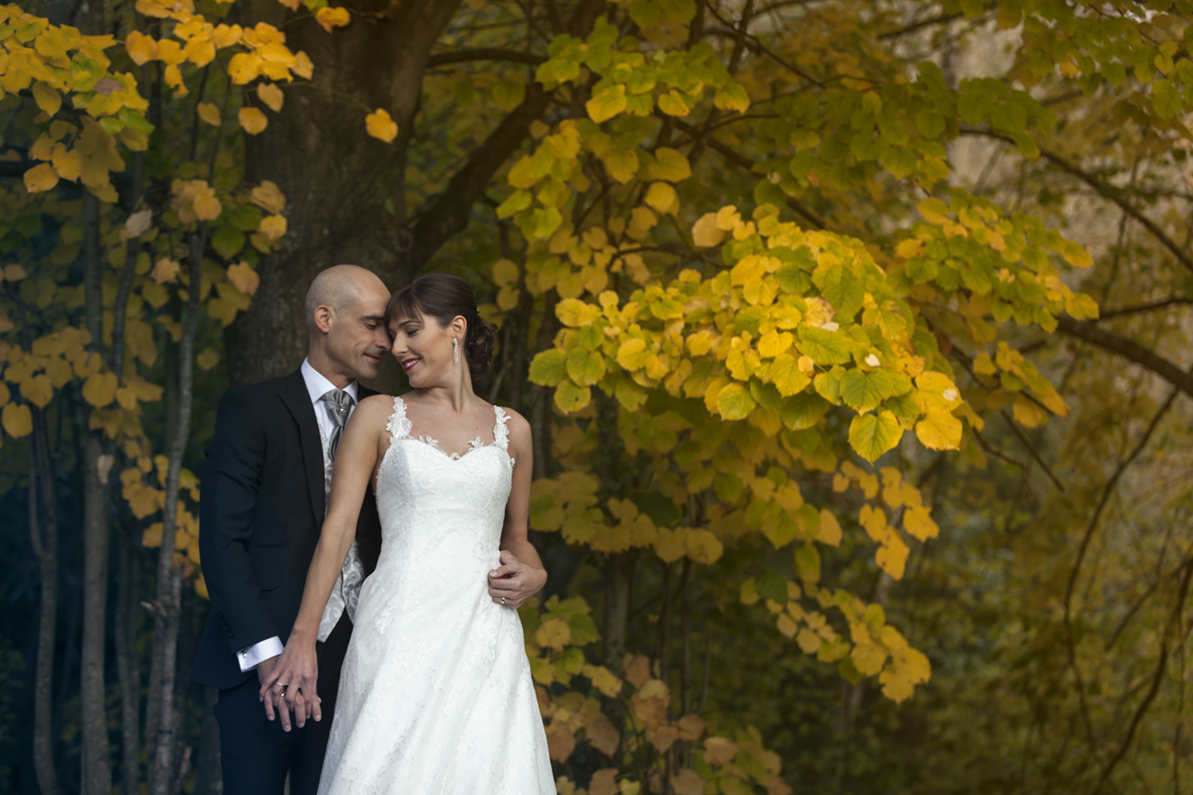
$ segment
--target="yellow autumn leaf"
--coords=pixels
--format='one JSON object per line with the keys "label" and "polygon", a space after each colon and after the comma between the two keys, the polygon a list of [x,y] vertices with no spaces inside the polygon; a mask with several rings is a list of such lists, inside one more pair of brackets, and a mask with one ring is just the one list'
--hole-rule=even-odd
{"label": "yellow autumn leaf", "polygon": [[391,143],[397,136],[399,129],[387,110],[379,108],[366,116],[366,131],[369,135],[386,143]]}
{"label": "yellow autumn leaf", "polygon": [[218,108],[212,103],[200,102],[197,106],[197,113],[201,120],[213,126],[217,127],[221,125],[222,119]]}
{"label": "yellow autumn leaf", "polygon": [[28,406],[9,402],[5,405],[0,416],[0,422],[3,426],[5,431],[13,438],[20,438],[29,434],[32,430],[32,415]]}
{"label": "yellow autumn leaf", "polygon": [[209,371],[218,363],[220,358],[219,353],[213,348],[209,347],[204,349],[201,353],[197,355],[195,360],[199,367],[205,371]]}
{"label": "yellow autumn leaf", "polygon": [[842,538],[842,529],[835,515],[827,509],[820,510],[820,524],[818,538],[817,540],[821,543],[835,547],[839,546]]}
{"label": "yellow autumn leaf", "polygon": [[284,100],[284,95],[280,87],[273,83],[260,83],[257,89],[258,98],[267,106],[275,112],[280,112],[283,106]]}
{"label": "yellow autumn leaf", "polygon": [[672,214],[679,210],[679,201],[677,193],[671,185],[665,182],[656,182],[651,184],[645,197],[645,202],[652,208],[661,213]]}
{"label": "yellow autumn leaf", "polygon": [[709,212],[698,219],[692,228],[693,243],[699,247],[707,248],[717,246],[723,239],[726,233],[717,224],[717,213]]}
{"label": "yellow autumn leaf", "polygon": [[48,375],[41,374],[30,377],[19,384],[21,393],[24,398],[38,407],[43,408],[49,403],[53,395],[53,385]]}
{"label": "yellow autumn leaf", "polygon": [[540,646],[557,650],[562,650],[567,644],[571,636],[570,626],[563,618],[553,617],[546,620],[540,625],[535,634],[535,640]]}
{"label": "yellow autumn leaf", "polygon": [[33,84],[32,89],[33,96],[38,107],[49,116],[55,115],[61,107],[62,101],[61,94],[54,88],[40,81]]}
{"label": "yellow autumn leaf", "polygon": [[180,265],[177,261],[166,258],[161,258],[156,263],[150,274],[151,278],[158,284],[163,284],[174,279],[180,271]]}
{"label": "yellow autumn leaf", "polygon": [[60,177],[50,163],[41,163],[25,171],[24,176],[24,183],[29,193],[43,192],[51,189],[56,186]]}
{"label": "yellow autumn leaf", "polygon": [[76,149],[67,149],[62,143],[54,146],[51,162],[59,177],[73,182],[78,179],[82,172],[84,163],[80,152]]}
{"label": "yellow autumn leaf", "polygon": [[928,409],[925,415],[916,425],[916,434],[922,444],[931,449],[937,450],[958,449],[962,433],[962,422],[946,409],[933,407]]}
{"label": "yellow autumn leaf", "polygon": [[721,765],[732,761],[739,751],[739,747],[726,737],[715,736],[704,739],[704,761],[710,764]]}
{"label": "yellow autumn leaf", "polygon": [[271,240],[275,241],[281,239],[285,234],[287,230],[287,219],[283,216],[279,215],[267,216],[262,220],[259,226],[259,231],[265,235]]}
{"label": "yellow autumn leaf", "polygon": [[110,372],[98,372],[88,377],[83,386],[81,392],[85,400],[94,407],[101,408],[107,406],[114,400],[117,387],[117,378],[115,374]]}
{"label": "yellow autumn leaf", "polygon": [[1012,408],[1014,417],[1017,422],[1027,428],[1036,428],[1045,420],[1045,415],[1042,409],[1034,402],[1025,396],[1021,394],[1016,396]]}
{"label": "yellow autumn leaf", "polygon": [[645,340],[638,338],[632,338],[623,342],[619,347],[617,355],[617,362],[623,368],[630,371],[638,370],[645,366],[651,355]]}
{"label": "yellow autumn leaf", "polygon": [[685,545],[687,556],[696,562],[710,565],[716,562],[723,553],[723,546],[719,539],[710,531],[699,528],[694,528],[689,530],[685,538]]}
{"label": "yellow autumn leaf", "polygon": [[254,107],[242,107],[238,113],[238,121],[241,127],[250,135],[256,135],[263,131],[268,125],[268,121],[262,111]]}
{"label": "yellow autumn leaf", "polygon": [[275,183],[269,180],[263,180],[259,186],[253,188],[250,195],[253,203],[272,214],[280,214],[286,206],[286,198]]}
{"label": "yellow autumn leaf", "polygon": [[495,283],[499,286],[503,286],[515,283],[518,279],[519,275],[519,270],[517,264],[508,259],[501,259],[493,265],[492,275]]}
{"label": "yellow autumn leaf", "polygon": [[232,56],[227,69],[228,73],[234,85],[244,85],[256,78],[261,73],[262,58],[254,53],[241,52]]}
{"label": "yellow autumn leaf", "polygon": [[150,36],[134,30],[126,37],[125,46],[132,61],[139,66],[156,59],[157,55],[157,41]]}
{"label": "yellow autumn leaf", "polygon": [[316,21],[329,33],[336,27],[340,27],[348,25],[350,21],[350,17],[348,9],[341,7],[324,6],[315,13]]}
{"label": "yellow autumn leaf", "polygon": [[228,279],[240,292],[250,296],[255,294],[260,284],[260,278],[257,272],[246,262],[243,261],[236,265],[228,267],[227,272]]}

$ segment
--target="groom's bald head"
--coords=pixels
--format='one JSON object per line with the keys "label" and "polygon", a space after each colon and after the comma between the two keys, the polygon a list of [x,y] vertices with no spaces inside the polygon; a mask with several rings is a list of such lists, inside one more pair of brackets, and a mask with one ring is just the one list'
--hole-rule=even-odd
{"label": "groom's bald head", "polygon": [[314,335],[320,331],[316,318],[316,310],[322,306],[330,307],[337,315],[345,316],[350,314],[353,306],[365,298],[384,293],[388,301],[388,292],[378,276],[366,269],[355,265],[343,264],[330,267],[317,274],[308,291],[305,302],[306,324],[309,332]]}
{"label": "groom's bald head", "polygon": [[373,272],[355,265],[336,265],[319,273],[312,282],[305,301],[305,310],[310,346],[308,358],[314,368],[339,386],[352,380],[376,378],[380,357],[389,349],[389,337],[382,321],[390,292]]}

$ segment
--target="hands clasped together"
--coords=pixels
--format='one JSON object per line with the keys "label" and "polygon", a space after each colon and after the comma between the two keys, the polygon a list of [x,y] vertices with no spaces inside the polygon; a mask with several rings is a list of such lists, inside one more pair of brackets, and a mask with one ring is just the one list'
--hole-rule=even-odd
{"label": "hands clasped together", "polygon": [[[258,694],[269,720],[280,719],[284,731],[291,731],[292,723],[301,728],[309,720],[321,721],[321,700],[316,692],[318,666],[314,637],[306,637],[296,630],[289,638],[281,656],[263,661],[257,668],[261,688]],[[500,566],[488,573],[488,593],[493,602],[504,607],[515,609],[520,607],[544,586],[547,578],[545,571],[520,562],[512,552],[500,551]]]}

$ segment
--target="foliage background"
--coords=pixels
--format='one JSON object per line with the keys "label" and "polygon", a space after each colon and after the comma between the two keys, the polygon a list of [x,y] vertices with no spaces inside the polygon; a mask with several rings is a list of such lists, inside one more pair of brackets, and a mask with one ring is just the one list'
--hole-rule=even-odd
{"label": "foliage background", "polygon": [[[195,526],[196,472],[224,387],[293,370],[305,345],[298,308],[312,273],[338,260],[370,265],[396,288],[424,269],[452,270],[468,278],[503,331],[490,397],[530,416],[538,445],[533,525],[552,577],[542,602],[522,616],[562,792],[1146,792],[1188,788],[1189,480],[1189,207],[1190,9],[1184,3],[629,2],[178,3],[5,5],[0,23],[0,248],[3,252],[0,533],[0,772],[13,792],[215,791],[218,767],[211,697],[184,678],[206,610]],[[379,386],[403,389],[392,369]]]}

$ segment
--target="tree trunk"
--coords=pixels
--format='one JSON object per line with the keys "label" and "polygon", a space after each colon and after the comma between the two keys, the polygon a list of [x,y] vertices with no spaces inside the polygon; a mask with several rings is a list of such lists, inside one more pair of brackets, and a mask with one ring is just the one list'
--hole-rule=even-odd
{"label": "tree trunk", "polygon": [[[111,779],[105,701],[105,675],[106,601],[108,586],[108,477],[112,462],[111,456],[105,455],[101,430],[87,430],[83,445],[84,497],[84,587],[80,698],[81,702],[83,759],[82,783],[84,795],[107,795],[111,788]],[[91,335],[91,349],[98,353],[102,347],[102,263],[100,257],[99,222],[99,200],[88,192],[83,197],[85,311],[87,327]]]}
{"label": "tree trunk", "polygon": [[192,404],[194,344],[200,313],[200,291],[196,288],[201,282],[203,252],[205,248],[205,230],[190,234],[188,257],[189,285],[187,309],[178,351],[178,392],[177,411],[169,444],[162,536],[158,564],[158,595],[154,608],[155,616],[153,665],[156,670],[151,679],[159,687],[156,719],[157,735],[149,770],[149,795],[171,795],[175,778],[174,752],[177,746],[175,731],[175,692],[181,588],[181,572],[174,564],[175,540],[182,459],[189,438]]}
{"label": "tree trunk", "polygon": [[121,694],[122,724],[122,747],[121,792],[133,793],[138,791],[140,746],[140,705],[141,689],[136,642],[141,608],[139,604],[140,580],[140,567],[135,546],[139,540],[130,534],[122,539],[119,548],[119,576],[115,622],[117,668]]}
{"label": "tree trunk", "polygon": [[625,648],[633,565],[632,553],[615,553],[609,555],[605,567],[605,599],[603,615],[604,655],[606,665],[616,666],[620,664]]}
{"label": "tree trunk", "polygon": [[[411,275],[403,266],[412,238],[406,226],[404,167],[430,49],[459,5],[460,0],[411,0],[398,5],[385,0],[364,0],[354,6],[353,23],[329,37],[309,15],[295,20],[276,0],[250,0],[244,8],[247,21],[266,21],[286,31],[288,47],[307,52],[316,66],[311,85],[289,87],[286,108],[260,135],[246,137],[246,175],[250,181],[273,180],[287,197],[288,229],[281,251],[259,262],[260,294],[271,298],[255,302],[227,331],[228,372],[232,383],[247,383],[291,372],[301,361],[308,345],[302,307],[309,284],[318,272],[337,263],[355,263],[377,272],[391,288],[408,281]],[[365,135],[365,115],[376,107],[388,110],[399,125],[398,137],[390,145]]]}
{"label": "tree trunk", "polygon": [[[57,499],[54,468],[49,448],[45,417],[41,410],[33,408],[34,432],[30,442],[29,509],[30,532],[41,579],[41,597],[34,694],[33,762],[42,795],[59,795],[62,790],[56,774],[52,728],[53,674],[57,612],[59,555]],[[44,511],[44,534],[41,528],[38,509],[39,501]]]}

